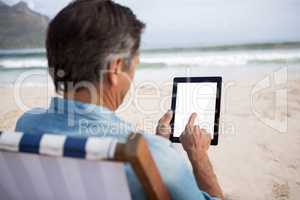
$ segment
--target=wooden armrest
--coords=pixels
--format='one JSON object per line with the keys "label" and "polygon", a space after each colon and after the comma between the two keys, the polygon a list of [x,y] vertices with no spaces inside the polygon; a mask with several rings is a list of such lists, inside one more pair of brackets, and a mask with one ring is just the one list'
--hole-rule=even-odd
{"label": "wooden armrest", "polygon": [[147,143],[143,136],[140,134],[131,134],[128,139],[128,142],[125,144],[118,144],[116,149],[115,156],[115,160],[125,162],[129,162],[132,166],[144,189],[147,195],[150,200],[169,200],[170,196],[166,187],[163,182],[156,165],[149,150]]}

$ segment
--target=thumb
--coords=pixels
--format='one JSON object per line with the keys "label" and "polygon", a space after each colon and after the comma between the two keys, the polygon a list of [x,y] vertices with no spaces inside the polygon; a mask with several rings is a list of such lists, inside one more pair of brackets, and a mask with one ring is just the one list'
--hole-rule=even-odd
{"label": "thumb", "polygon": [[171,121],[173,116],[173,112],[174,111],[170,110],[166,113],[165,113],[159,121],[159,123],[165,124],[169,124]]}

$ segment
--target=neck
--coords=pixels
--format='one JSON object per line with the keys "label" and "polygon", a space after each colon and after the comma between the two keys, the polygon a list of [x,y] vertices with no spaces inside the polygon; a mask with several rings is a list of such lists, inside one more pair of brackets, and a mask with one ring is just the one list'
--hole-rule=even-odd
{"label": "neck", "polygon": [[104,92],[104,90],[101,91],[102,96],[98,90],[97,93],[92,95],[91,95],[90,91],[89,91],[85,89],[81,89],[79,90],[75,92],[68,92],[64,94],[64,98],[82,102],[84,103],[93,104],[105,107],[112,111],[113,111],[117,110],[118,106],[116,99],[112,93],[108,92]]}

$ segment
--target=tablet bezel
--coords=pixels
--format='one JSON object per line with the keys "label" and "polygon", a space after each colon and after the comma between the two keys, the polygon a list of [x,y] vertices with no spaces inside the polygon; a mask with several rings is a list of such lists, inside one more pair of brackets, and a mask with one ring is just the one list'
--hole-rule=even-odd
{"label": "tablet bezel", "polygon": [[195,83],[212,82],[217,83],[217,88],[215,114],[214,135],[213,139],[211,141],[211,145],[218,145],[219,122],[221,105],[221,93],[222,77],[217,76],[215,77],[175,77],[173,80],[172,101],[171,106],[171,110],[174,112],[173,117],[170,124],[171,126],[171,133],[170,138],[171,142],[176,143],[180,143],[179,137],[175,137],[173,136],[174,128],[174,124],[176,108],[177,87],[178,82],[179,83],[190,83],[188,82]]}

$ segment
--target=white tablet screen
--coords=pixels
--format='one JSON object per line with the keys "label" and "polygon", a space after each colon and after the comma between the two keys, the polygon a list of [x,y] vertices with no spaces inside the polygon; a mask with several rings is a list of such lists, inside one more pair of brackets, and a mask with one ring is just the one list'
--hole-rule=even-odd
{"label": "white tablet screen", "polygon": [[174,130],[173,137],[179,137],[184,130],[190,116],[194,112],[196,112],[198,116],[196,120],[195,125],[199,125],[200,127],[206,129],[210,133],[212,138],[214,133],[215,111],[216,104],[217,84],[216,82],[200,82],[196,83],[191,82],[187,83],[177,83],[176,107],[175,114],[174,126]]}

